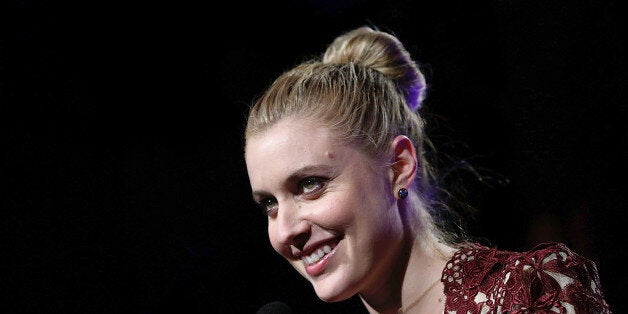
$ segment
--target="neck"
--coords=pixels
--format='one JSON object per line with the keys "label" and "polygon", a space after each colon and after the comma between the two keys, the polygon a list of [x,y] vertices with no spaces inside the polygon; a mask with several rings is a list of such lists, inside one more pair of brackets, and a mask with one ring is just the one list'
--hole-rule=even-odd
{"label": "neck", "polygon": [[[435,299],[437,307],[439,297],[443,294],[440,279],[447,261],[454,253],[456,249],[440,243],[434,239],[414,239],[403,259],[395,266],[399,266],[400,272],[392,274],[390,278],[380,285],[381,289],[367,293],[361,293],[360,296],[369,313],[400,313],[408,311],[413,311],[420,308],[425,308],[425,303]],[[442,291],[435,293],[438,287]],[[444,307],[444,296],[441,300]]]}
{"label": "neck", "polygon": [[439,276],[429,287],[428,287],[413,301],[408,304],[404,304],[407,302],[404,302],[403,307],[398,310],[398,313],[401,314],[410,313],[409,311],[415,308],[418,308],[418,305],[425,301],[422,300],[428,299],[430,298],[426,298],[426,297],[434,287],[436,287],[439,282],[441,281]]}
{"label": "neck", "polygon": [[410,260],[402,286],[401,295],[401,303],[398,309],[398,313],[424,313],[427,311],[416,311],[442,305],[444,310],[444,296],[443,285],[440,281],[444,267],[456,250],[449,246],[445,245],[434,239],[430,239],[417,245],[421,248],[413,251]]}

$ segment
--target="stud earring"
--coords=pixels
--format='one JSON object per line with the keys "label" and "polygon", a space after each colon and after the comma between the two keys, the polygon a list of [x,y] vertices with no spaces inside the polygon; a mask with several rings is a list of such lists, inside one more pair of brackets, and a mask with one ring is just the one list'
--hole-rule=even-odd
{"label": "stud earring", "polygon": [[408,190],[405,188],[400,188],[397,193],[399,198],[401,199],[405,199],[408,195]]}

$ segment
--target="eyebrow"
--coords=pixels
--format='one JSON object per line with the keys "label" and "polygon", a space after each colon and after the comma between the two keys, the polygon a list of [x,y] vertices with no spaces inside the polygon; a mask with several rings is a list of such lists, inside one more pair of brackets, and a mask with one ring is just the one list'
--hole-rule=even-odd
{"label": "eyebrow", "polygon": [[[283,182],[283,184],[290,183],[301,179],[308,176],[316,172],[324,172],[328,174],[332,172],[333,167],[326,165],[307,165],[292,172]],[[253,198],[259,198],[272,194],[268,192],[263,190],[252,191]]]}

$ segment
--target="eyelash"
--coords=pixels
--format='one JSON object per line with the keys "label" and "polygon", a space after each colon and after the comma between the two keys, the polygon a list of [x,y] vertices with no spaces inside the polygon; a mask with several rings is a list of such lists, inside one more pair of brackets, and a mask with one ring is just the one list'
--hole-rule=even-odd
{"label": "eyelash", "polygon": [[[298,182],[298,190],[297,194],[300,195],[302,194],[308,197],[312,198],[318,195],[322,190],[326,184],[329,180],[324,178],[318,177],[308,177]],[[272,215],[277,208],[277,200],[273,197],[260,200],[258,204],[264,214],[268,215]],[[306,186],[316,185],[313,187],[309,187],[306,192]]]}

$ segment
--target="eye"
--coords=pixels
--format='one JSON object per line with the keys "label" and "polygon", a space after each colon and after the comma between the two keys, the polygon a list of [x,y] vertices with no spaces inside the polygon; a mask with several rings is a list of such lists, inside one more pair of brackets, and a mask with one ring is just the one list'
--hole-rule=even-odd
{"label": "eye", "polygon": [[264,214],[269,215],[273,214],[277,210],[278,206],[277,200],[274,198],[267,198],[262,200],[261,200],[258,205],[260,206]]}
{"label": "eye", "polygon": [[327,180],[322,178],[314,177],[308,177],[301,181],[299,184],[301,192],[305,194],[311,194],[316,192],[322,189],[324,186]]}

